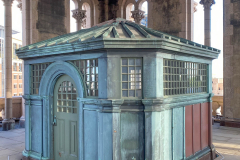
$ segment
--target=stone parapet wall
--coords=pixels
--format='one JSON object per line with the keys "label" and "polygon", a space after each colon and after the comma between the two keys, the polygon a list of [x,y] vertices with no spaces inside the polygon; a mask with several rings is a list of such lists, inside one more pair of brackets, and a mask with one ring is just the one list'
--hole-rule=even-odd
{"label": "stone parapet wall", "polygon": [[[13,118],[20,118],[22,115],[22,97],[13,97],[12,100],[12,114]],[[2,109],[4,109],[5,98],[4,100],[4,98],[0,98],[0,120],[2,120],[2,112],[1,114]]]}

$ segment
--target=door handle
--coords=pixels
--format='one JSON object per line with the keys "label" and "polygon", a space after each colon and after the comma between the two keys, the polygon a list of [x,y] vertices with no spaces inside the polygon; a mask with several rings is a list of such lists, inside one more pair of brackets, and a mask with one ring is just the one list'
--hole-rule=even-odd
{"label": "door handle", "polygon": [[56,126],[57,125],[57,121],[56,116],[54,116],[53,121],[53,126]]}

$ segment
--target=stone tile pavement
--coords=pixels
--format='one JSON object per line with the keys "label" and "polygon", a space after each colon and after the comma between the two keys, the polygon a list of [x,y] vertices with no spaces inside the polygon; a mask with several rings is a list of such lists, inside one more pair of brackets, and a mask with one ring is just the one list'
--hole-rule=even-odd
{"label": "stone tile pavement", "polygon": [[[216,123],[213,127],[213,145],[214,143],[216,149],[224,158],[224,160],[240,160],[240,128],[233,128],[220,126]],[[23,129],[16,129],[8,131],[0,131],[0,160],[23,160],[22,151],[24,150],[25,142],[25,129],[21,128]],[[214,160],[222,160],[221,156]]]}
{"label": "stone tile pavement", "polygon": [[216,149],[221,155],[216,159],[214,160],[222,160],[224,156],[224,160],[240,160],[240,128],[235,128],[220,126],[219,124],[215,124],[214,126],[213,124],[213,143]]}
{"label": "stone tile pavement", "polygon": [[0,160],[19,160],[23,159],[22,152],[24,150],[25,146],[25,129],[23,128],[19,129],[16,129],[8,131],[0,131]]}

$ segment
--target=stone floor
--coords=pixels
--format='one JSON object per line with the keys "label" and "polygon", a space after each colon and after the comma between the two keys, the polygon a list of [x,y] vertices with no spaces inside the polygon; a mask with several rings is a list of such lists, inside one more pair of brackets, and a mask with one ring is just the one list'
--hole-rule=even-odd
{"label": "stone floor", "polygon": [[[240,128],[236,128],[224,127],[220,126],[216,123],[213,127],[213,144],[215,145],[216,149],[221,155],[216,159],[214,160],[222,160],[223,156],[225,160],[240,160]],[[23,159],[22,154],[23,149],[24,151],[25,139],[25,130],[23,129],[13,129],[15,130],[7,131],[0,131],[0,160],[21,160]]]}
{"label": "stone floor", "polygon": [[23,128],[19,129],[16,129],[8,131],[0,131],[0,160],[20,160],[23,158],[22,155],[22,151],[24,150],[25,146],[25,129]]}
{"label": "stone floor", "polygon": [[221,160],[224,156],[224,160],[240,160],[240,128],[235,128],[219,126],[219,124],[215,124],[213,127],[213,143],[216,149],[220,154],[219,154],[220,156],[215,160]]}

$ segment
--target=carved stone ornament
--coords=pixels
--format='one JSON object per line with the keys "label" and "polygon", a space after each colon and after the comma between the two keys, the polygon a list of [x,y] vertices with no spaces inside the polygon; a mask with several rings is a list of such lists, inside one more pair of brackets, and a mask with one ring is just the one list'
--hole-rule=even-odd
{"label": "carved stone ornament", "polygon": [[14,0],[2,0],[5,6],[6,5],[12,5],[12,4]]}
{"label": "carved stone ornament", "polygon": [[136,11],[131,11],[132,15],[131,17],[135,19],[133,20],[138,24],[140,24],[141,20],[145,18],[145,12],[141,10],[134,10]]}
{"label": "carved stone ornament", "polygon": [[77,22],[83,23],[84,22],[84,18],[85,20],[87,16],[86,15],[86,10],[82,10],[74,9],[76,10],[72,10],[73,15],[71,16],[77,20]]}
{"label": "carved stone ornament", "polygon": [[17,6],[22,12],[22,0],[17,0],[19,4]]}
{"label": "carved stone ornament", "polygon": [[215,0],[200,0],[202,1],[198,2],[204,6],[204,9],[211,9],[211,7],[214,3],[215,5]]}

